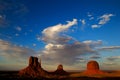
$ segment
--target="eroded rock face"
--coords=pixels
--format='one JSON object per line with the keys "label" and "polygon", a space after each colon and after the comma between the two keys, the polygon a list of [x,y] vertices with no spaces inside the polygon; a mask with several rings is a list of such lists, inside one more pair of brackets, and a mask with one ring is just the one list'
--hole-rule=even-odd
{"label": "eroded rock face", "polygon": [[32,57],[32,55],[29,59],[29,65],[25,68],[19,71],[19,75],[25,77],[37,77],[44,76],[48,74],[48,72],[43,69],[42,70],[41,63],[38,62],[38,58],[36,57]]}
{"label": "eroded rock face", "polygon": [[30,55],[29,62],[29,66],[32,66],[34,62],[34,58],[31,56]]}
{"label": "eroded rock face", "polygon": [[41,63],[38,62],[38,58],[36,57],[32,57],[32,55],[29,59],[29,66],[40,67],[41,67]]}
{"label": "eroded rock face", "polygon": [[84,73],[89,75],[96,74],[103,74],[104,72],[100,70],[99,71],[99,66],[98,62],[91,60],[93,61],[89,61],[87,64],[87,69]]}
{"label": "eroded rock face", "polygon": [[59,65],[58,65],[57,69],[54,73],[58,75],[68,75],[68,73],[67,72],[63,70],[63,65],[61,64]]}
{"label": "eroded rock face", "polygon": [[34,61],[33,66],[36,67],[42,67],[40,66],[41,62],[39,65],[38,58],[36,57],[34,57]]}

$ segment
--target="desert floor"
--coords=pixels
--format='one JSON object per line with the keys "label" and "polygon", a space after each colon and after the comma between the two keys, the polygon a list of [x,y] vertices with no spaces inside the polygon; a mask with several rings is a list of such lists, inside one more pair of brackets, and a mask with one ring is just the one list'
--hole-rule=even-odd
{"label": "desert floor", "polygon": [[68,77],[64,78],[59,78],[61,77],[54,79],[56,78],[42,78],[44,77],[38,78],[29,78],[19,77],[18,75],[18,71],[0,71],[0,79],[5,80],[3,79],[12,80],[120,80],[120,73],[118,72],[113,72],[115,71],[111,72],[113,71],[108,71],[108,74],[104,75],[83,75],[82,73],[78,72],[69,72],[70,75]]}

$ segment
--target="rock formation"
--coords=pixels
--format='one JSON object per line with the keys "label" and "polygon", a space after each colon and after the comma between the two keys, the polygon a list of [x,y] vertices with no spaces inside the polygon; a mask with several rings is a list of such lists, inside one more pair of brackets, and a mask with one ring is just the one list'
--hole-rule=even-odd
{"label": "rock formation", "polygon": [[98,62],[91,60],[93,61],[89,61],[87,64],[87,69],[84,73],[89,75],[96,74],[103,74],[104,72],[99,69],[99,65]]}
{"label": "rock formation", "polygon": [[41,77],[43,77],[49,74],[48,73],[48,72],[43,69],[42,69],[41,65],[41,61],[39,64],[38,59],[37,57],[32,57],[32,55],[29,59],[29,65],[25,68],[19,71],[19,76],[26,77],[33,77],[34,78],[43,76]]}
{"label": "rock formation", "polygon": [[57,69],[54,73],[58,75],[68,75],[68,73],[67,72],[63,70],[63,65],[59,64],[61,65],[58,65]]}
{"label": "rock formation", "polygon": [[89,61],[87,64],[87,70],[99,70],[99,64],[95,61]]}

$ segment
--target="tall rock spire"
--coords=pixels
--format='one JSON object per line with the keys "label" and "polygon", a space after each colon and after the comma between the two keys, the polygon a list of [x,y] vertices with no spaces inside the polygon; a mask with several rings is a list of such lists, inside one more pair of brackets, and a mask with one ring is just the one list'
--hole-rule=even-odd
{"label": "tall rock spire", "polygon": [[39,60],[39,65],[41,68],[41,57]]}

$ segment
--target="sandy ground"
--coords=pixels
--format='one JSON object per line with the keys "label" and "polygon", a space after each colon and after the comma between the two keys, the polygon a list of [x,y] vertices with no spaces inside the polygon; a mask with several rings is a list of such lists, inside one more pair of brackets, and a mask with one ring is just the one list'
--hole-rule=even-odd
{"label": "sandy ground", "polygon": [[27,78],[19,77],[18,75],[18,71],[0,71],[0,79],[5,80],[3,79],[12,80],[120,80],[120,72],[111,72],[105,75],[106,74],[102,75],[83,75],[82,73],[76,72],[70,72],[70,73],[69,77],[63,78],[60,77],[55,79],[51,78],[41,78],[43,77],[39,78]]}

